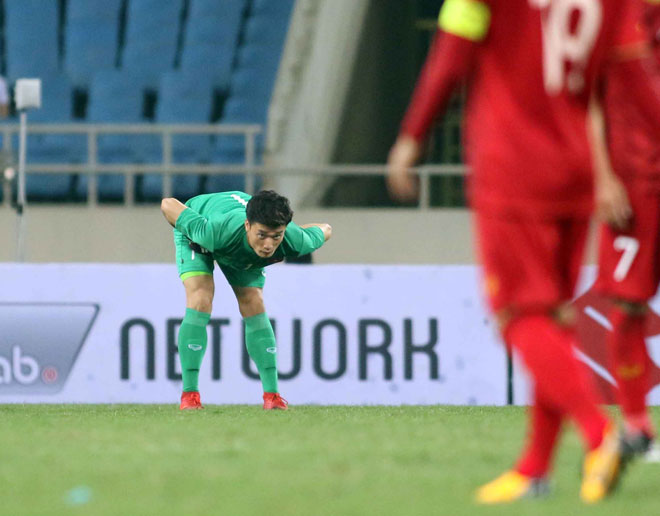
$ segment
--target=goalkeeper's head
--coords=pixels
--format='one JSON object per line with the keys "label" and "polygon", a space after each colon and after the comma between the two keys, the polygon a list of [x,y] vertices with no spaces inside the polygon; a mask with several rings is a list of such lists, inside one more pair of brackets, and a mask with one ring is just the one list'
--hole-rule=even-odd
{"label": "goalkeeper's head", "polygon": [[287,226],[291,222],[293,215],[288,199],[271,190],[265,190],[258,193],[251,198],[247,205],[245,227],[249,245],[260,257],[267,258],[272,256],[281,243]]}

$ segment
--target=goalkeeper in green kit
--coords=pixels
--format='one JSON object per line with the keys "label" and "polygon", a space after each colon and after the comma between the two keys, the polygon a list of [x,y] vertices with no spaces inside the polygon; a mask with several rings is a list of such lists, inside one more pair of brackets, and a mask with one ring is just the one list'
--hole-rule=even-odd
{"label": "goalkeeper in green kit", "polygon": [[262,291],[265,281],[264,267],[281,261],[288,256],[302,256],[319,248],[330,238],[332,229],[329,224],[308,224],[300,227],[291,221],[293,214],[287,199],[272,191],[262,191],[252,197],[239,191],[200,195],[192,198],[184,204],[173,198],[163,198],[161,209],[166,219],[174,228],[174,239],[178,271],[186,292],[186,313],[179,330],[178,347],[183,379],[183,388],[180,409],[202,409],[198,386],[199,371],[207,344],[206,326],[210,320],[214,293],[213,267],[216,261],[235,294],[245,326],[245,339],[248,353],[257,366],[263,387],[263,409],[287,409],[287,402],[279,395],[276,362],[276,344],[273,329],[264,307]]}

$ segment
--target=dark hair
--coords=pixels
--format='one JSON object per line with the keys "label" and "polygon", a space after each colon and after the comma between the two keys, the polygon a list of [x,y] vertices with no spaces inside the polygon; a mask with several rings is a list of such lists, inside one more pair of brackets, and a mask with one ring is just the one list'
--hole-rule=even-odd
{"label": "dark hair", "polygon": [[246,209],[247,218],[250,224],[259,223],[271,228],[288,225],[291,222],[293,215],[288,199],[271,190],[263,190],[252,197],[248,202]]}

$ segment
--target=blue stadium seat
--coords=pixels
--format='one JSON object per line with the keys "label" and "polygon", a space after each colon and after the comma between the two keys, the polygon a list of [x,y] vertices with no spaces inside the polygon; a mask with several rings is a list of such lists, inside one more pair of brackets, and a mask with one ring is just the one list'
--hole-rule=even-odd
{"label": "blue stadium seat", "polygon": [[222,43],[218,44],[205,42],[200,42],[194,45],[187,45],[184,49],[181,59],[181,70],[188,74],[197,73],[202,69],[204,74],[209,76],[213,82],[214,86],[221,90],[228,90],[231,76],[232,66],[235,57],[236,49],[235,45],[230,45]]}
{"label": "blue stadium seat", "polygon": [[293,0],[279,0],[274,2],[270,0],[254,0],[250,15],[247,19],[243,46],[239,49],[238,60],[238,69],[253,68],[263,73],[275,75],[279,64],[287,32],[293,4]]}
{"label": "blue stadium seat", "polygon": [[274,45],[279,52],[285,40],[289,21],[288,18],[276,19],[275,20],[268,16],[260,15],[262,16],[252,16],[247,19],[246,27],[245,40],[246,44],[258,43]]}
{"label": "blue stadium seat", "polygon": [[[27,163],[83,163],[86,159],[86,139],[85,135],[63,134],[34,134],[28,135],[27,146]],[[30,111],[28,115],[28,132],[30,123],[52,123],[65,124],[71,122],[72,106],[72,87],[68,77],[62,75],[42,76],[42,105],[40,109]],[[69,199],[72,195],[74,178],[73,174],[27,174],[26,179],[26,191],[29,201],[61,201]],[[18,150],[18,137],[14,141],[14,148]]]}
{"label": "blue stadium seat", "polygon": [[[265,124],[267,104],[257,106],[251,97],[232,96],[227,102],[220,122],[224,124]],[[245,137],[241,135],[216,135],[212,153],[212,161],[215,163],[243,165],[246,161],[245,144]],[[228,191],[234,189],[243,189],[245,185],[243,175],[214,175],[207,178],[205,189],[209,192],[222,191]],[[263,134],[256,136],[255,143],[256,158],[255,165],[262,164]]]}
{"label": "blue stadium seat", "polygon": [[[163,74],[159,90],[159,100],[156,115],[157,122],[164,123],[209,123],[211,116],[213,93],[212,81],[205,75],[194,75],[176,71]],[[183,135],[173,137],[174,162],[207,162],[209,158],[209,139],[205,136]]]}
{"label": "blue stadium seat", "polygon": [[55,73],[58,68],[58,2],[38,0],[5,0],[5,30],[7,75],[12,80],[23,77],[39,77]]}
{"label": "blue stadium seat", "polygon": [[221,2],[214,0],[191,0],[181,59],[181,69],[188,72],[203,70],[212,76],[214,86],[225,91],[228,87],[232,66],[235,57],[239,33],[246,4],[245,0],[225,0]]}
{"label": "blue stadium seat", "polygon": [[[213,90],[210,77],[205,75],[189,74],[178,71],[172,71],[164,74],[161,79],[156,117],[157,122],[166,124],[177,123],[209,123],[211,115]],[[173,162],[178,163],[199,163],[208,162],[210,158],[210,135],[175,135],[172,140]],[[174,196],[180,199],[186,199],[200,193],[202,176],[198,175],[186,175],[174,175],[173,190]],[[158,174],[147,174],[142,177],[138,193],[139,198],[146,200],[157,200],[161,198],[162,188],[162,176]],[[152,149],[154,161],[161,161],[161,149]]]}
{"label": "blue stadium seat", "polygon": [[236,45],[246,4],[245,0],[191,0],[187,23],[185,43],[194,45],[201,42],[221,43]]}
{"label": "blue stadium seat", "polygon": [[[64,124],[72,122],[73,102],[73,88],[68,76],[61,74],[42,77],[42,105],[40,109],[30,110],[28,117],[29,123],[51,123]],[[29,136],[27,160],[41,162],[68,162],[81,163],[86,161],[86,135],[48,134],[37,134]]]}
{"label": "blue stadium seat", "polygon": [[66,14],[67,26],[71,21],[88,20],[104,20],[113,23],[117,23],[122,0],[67,0]]}
{"label": "blue stadium seat", "polygon": [[[250,97],[244,97],[232,96],[226,103],[223,115],[220,122],[226,124],[264,124],[266,119],[266,110],[267,106],[261,105],[256,105]],[[245,162],[245,137],[242,135],[217,135],[214,144],[212,157],[212,161],[216,163],[241,164]],[[262,137],[257,137],[256,141],[257,149],[257,154],[260,154],[262,142]]]}
{"label": "blue stadium seat", "polygon": [[269,73],[253,68],[243,68],[235,72],[232,77],[231,94],[227,100],[223,111],[222,120],[227,122],[238,123],[265,124],[274,81],[274,73]]}
{"label": "blue stadium seat", "polygon": [[264,16],[273,20],[288,20],[291,16],[295,0],[253,0],[250,16],[254,17]]}
{"label": "blue stadium seat", "polygon": [[[269,103],[279,64],[293,6],[295,0],[253,0],[246,24],[243,44],[238,51],[236,68],[232,73],[229,90],[230,94],[224,107],[221,123],[252,124],[265,125]],[[219,135],[215,138],[211,157],[214,163],[240,164],[245,162],[245,141],[243,136]],[[207,178],[206,191],[220,191],[244,187],[242,176],[215,176]],[[256,137],[256,164],[260,164],[263,147],[263,134]]]}
{"label": "blue stadium seat", "polygon": [[95,72],[114,67],[118,47],[119,19],[121,0],[68,0],[66,13],[67,17],[65,37],[65,67],[76,86],[87,86]]}
{"label": "blue stadium seat", "polygon": [[265,101],[266,107],[270,100],[275,80],[275,74],[266,72],[253,68],[241,68],[232,75],[232,79],[230,91],[232,96],[243,97],[248,97],[256,101],[262,105]]}
{"label": "blue stadium seat", "polygon": [[278,70],[281,49],[275,49],[272,45],[250,44],[242,47],[239,52],[239,64],[236,71],[232,75],[230,86],[230,99],[234,96],[250,96],[253,100],[254,108],[263,108],[264,112],[260,117],[265,119],[265,110],[270,101]]}
{"label": "blue stadium seat", "polygon": [[[96,73],[92,80],[89,97],[88,112],[88,121],[95,123],[144,123],[143,112],[144,91],[145,78],[117,70],[107,70]],[[160,138],[155,135],[134,135],[106,134],[98,137],[98,162],[103,163],[127,163],[144,161],[147,150]],[[124,187],[124,177],[120,175],[101,175],[98,183],[100,200],[117,201],[123,199]],[[78,183],[78,194],[84,197],[86,190],[86,179]]]}
{"label": "blue stadium seat", "polygon": [[[120,70],[107,70],[98,72],[93,78],[90,89],[87,116],[88,122],[99,123],[144,123],[143,112],[144,95],[146,79]],[[144,160],[145,149],[151,146],[156,136],[105,135],[99,137],[98,153],[100,162],[111,163],[121,163]]]}
{"label": "blue stadium seat", "polygon": [[226,123],[245,124],[265,124],[266,121],[269,98],[261,99],[249,94],[243,95],[237,94],[230,97],[225,104],[223,115],[221,121]]}
{"label": "blue stadium seat", "polygon": [[138,73],[145,77],[147,87],[156,88],[161,73],[173,68],[177,49],[177,43],[182,7],[182,0],[130,0],[128,6],[126,37],[122,58],[122,68]]}
{"label": "blue stadium seat", "polygon": [[271,47],[258,44],[253,44],[242,47],[239,54],[239,68],[233,73],[230,88],[230,95],[224,107],[223,119],[244,123],[251,123],[266,124],[267,112],[277,72],[279,53],[274,54]]}
{"label": "blue stadium seat", "polygon": [[270,75],[275,76],[278,69],[281,57],[282,48],[274,44],[262,43],[247,43],[239,48],[237,70],[250,68],[259,70]]}

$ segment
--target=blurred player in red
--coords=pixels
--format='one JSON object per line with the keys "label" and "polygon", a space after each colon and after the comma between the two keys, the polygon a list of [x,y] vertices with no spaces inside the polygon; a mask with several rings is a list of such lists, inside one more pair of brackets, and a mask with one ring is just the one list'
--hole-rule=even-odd
{"label": "blurred player in red", "polygon": [[534,387],[528,446],[516,466],[476,492],[480,503],[508,502],[543,492],[562,421],[570,418],[580,430],[586,450],[580,496],[587,503],[599,501],[613,488],[620,470],[622,451],[619,432],[603,413],[582,365],[574,358],[574,315],[568,306],[580,268],[589,217],[593,207],[593,172],[586,128],[588,107],[595,80],[601,76],[604,60],[614,48],[633,37],[623,31],[620,19],[629,0],[446,0],[438,17],[440,30],[428,56],[399,135],[388,159],[388,183],[393,194],[402,199],[415,198],[418,188],[409,170],[421,155],[423,143],[436,116],[442,112],[454,87],[463,79],[469,80],[465,139],[466,159],[472,170],[469,185],[487,296],[507,345],[519,354],[531,375]]}
{"label": "blurred player in red", "polygon": [[[596,196],[597,212],[604,223],[600,229],[599,272],[596,289],[614,301],[608,317],[612,327],[607,341],[611,369],[618,385],[618,400],[623,412],[627,442],[632,452],[642,454],[649,450],[655,431],[646,406],[646,395],[650,387],[650,359],[644,338],[649,302],[657,290],[660,279],[660,68],[652,53],[651,46],[640,40],[619,48],[608,64],[601,86],[602,109],[596,109],[594,143],[600,143],[596,160],[597,180]],[[643,39],[643,19],[650,29],[652,41],[656,41],[660,24],[660,3],[643,5],[641,0],[632,4],[633,23]],[[645,66],[636,66],[630,57],[639,57]]]}

